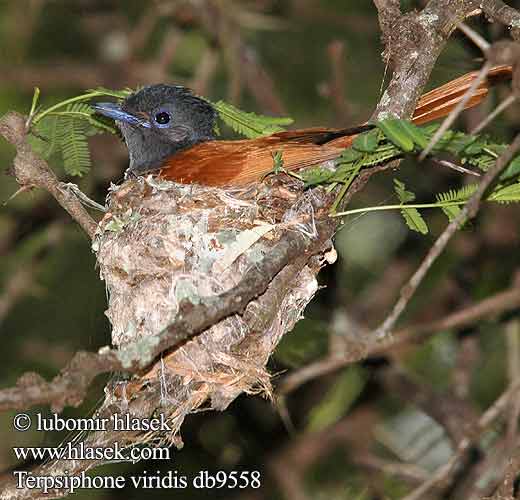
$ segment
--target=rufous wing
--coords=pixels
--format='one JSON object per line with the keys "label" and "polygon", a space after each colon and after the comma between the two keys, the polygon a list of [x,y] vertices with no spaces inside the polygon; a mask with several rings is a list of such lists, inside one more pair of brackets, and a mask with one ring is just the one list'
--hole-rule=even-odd
{"label": "rufous wing", "polygon": [[259,180],[265,175],[273,170],[274,162],[274,155],[279,152],[282,154],[284,168],[288,170],[295,170],[318,164],[338,157],[343,149],[338,147],[286,140],[280,137],[271,136],[249,140],[225,141],[210,141],[199,144],[187,150],[180,152],[168,159],[159,174],[162,178],[182,183],[196,183],[213,186],[236,185],[243,185]]}

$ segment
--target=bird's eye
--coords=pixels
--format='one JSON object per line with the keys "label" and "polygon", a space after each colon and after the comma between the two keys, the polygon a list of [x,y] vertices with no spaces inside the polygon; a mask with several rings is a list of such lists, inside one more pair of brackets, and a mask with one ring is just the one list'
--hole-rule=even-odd
{"label": "bird's eye", "polygon": [[154,117],[155,122],[160,126],[166,126],[170,123],[171,119],[171,115],[167,112],[165,111],[161,111],[157,113],[156,113]]}

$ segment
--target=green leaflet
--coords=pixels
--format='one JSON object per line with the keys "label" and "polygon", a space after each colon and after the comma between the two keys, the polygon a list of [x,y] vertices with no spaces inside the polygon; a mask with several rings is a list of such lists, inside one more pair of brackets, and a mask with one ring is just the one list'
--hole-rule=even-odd
{"label": "green leaflet", "polygon": [[69,175],[80,176],[87,172],[91,165],[90,153],[88,148],[87,137],[98,133],[107,132],[116,133],[116,128],[111,121],[96,115],[88,103],[90,99],[107,97],[125,98],[132,90],[113,91],[108,89],[100,88],[88,91],[84,94],[68,99],[36,113],[39,91],[35,89],[31,108],[32,124],[30,140],[32,145],[41,156],[47,159],[56,153],[61,156],[65,170]]}
{"label": "green leaflet", "polygon": [[332,182],[331,180],[336,174],[336,172],[324,168],[318,167],[307,169],[302,172],[301,176],[306,188],[321,184],[324,184]]}
{"label": "green leaflet", "polygon": [[405,184],[397,179],[394,179],[394,189],[401,203],[404,204],[415,200],[416,196],[413,192],[406,190]]}
{"label": "green leaflet", "polygon": [[377,123],[377,126],[392,143],[404,152],[410,152],[414,150],[414,140],[408,128],[405,124],[412,125],[404,121],[396,119],[387,119]]}
{"label": "green leaflet", "polygon": [[353,171],[360,168],[378,165],[395,158],[399,157],[402,152],[392,145],[382,144],[374,152],[363,152],[350,148],[346,149],[343,153],[336,161],[336,170],[334,171],[319,167],[308,169],[302,172],[301,176],[305,181],[307,187],[323,184],[337,183],[338,182],[342,183],[347,181]]}
{"label": "green leaflet", "polygon": [[87,172],[91,165],[90,154],[87,141],[87,136],[98,132],[99,126],[91,122],[92,109],[85,103],[76,102],[66,106],[64,110],[49,113],[33,127],[32,144],[35,149],[45,160],[56,154],[61,155],[65,171],[71,176],[80,176]]}
{"label": "green leaflet", "polygon": [[[426,223],[419,212],[416,208],[402,208],[401,212],[407,225],[412,230],[424,234],[428,234],[428,227]],[[406,190],[404,183],[394,178],[394,188],[401,204],[405,204],[414,200],[416,197],[414,193]]]}
{"label": "green leaflet", "polygon": [[376,129],[370,131],[359,134],[354,140],[352,144],[352,148],[358,151],[371,153],[376,151],[379,141],[379,131]]}
{"label": "green leaflet", "polygon": [[77,102],[67,105],[64,110],[51,112],[48,116],[64,117],[84,121],[87,126],[85,130],[87,135],[93,135],[105,132],[116,133],[117,129],[114,125],[114,121],[101,115],[95,114],[93,109],[86,103]]}
{"label": "green leaflet", "polygon": [[442,206],[440,207],[441,209],[447,217],[449,222],[453,221],[458,215],[462,209],[458,206],[454,205],[450,206]]}
{"label": "green leaflet", "polygon": [[373,166],[378,165],[384,163],[389,160],[394,159],[402,155],[400,151],[393,147],[387,147],[385,148],[381,147],[376,151],[366,155],[363,159],[363,166]]}
{"label": "green leaflet", "polygon": [[274,171],[278,171],[283,170],[284,166],[283,156],[282,151],[277,151],[272,154],[273,160],[273,169]]}
{"label": "green leaflet", "polygon": [[351,163],[355,162],[356,161],[361,158],[362,154],[359,150],[352,148],[348,148],[343,151],[343,152],[337,161],[338,164]]}
{"label": "green leaflet", "polygon": [[427,225],[420,213],[417,209],[413,208],[406,208],[401,211],[407,225],[410,229],[416,232],[423,234],[428,234],[429,230]]}
{"label": "green leaflet", "polygon": [[443,193],[439,193],[436,198],[438,202],[443,203],[447,203],[459,201],[464,202],[468,200],[473,195],[477,188],[479,184],[473,183],[474,184],[469,184],[459,189],[453,189]]}
{"label": "green leaflet", "polygon": [[503,173],[500,178],[501,180],[513,178],[519,176],[520,176],[520,156],[517,156],[517,157],[513,159],[509,165]]}

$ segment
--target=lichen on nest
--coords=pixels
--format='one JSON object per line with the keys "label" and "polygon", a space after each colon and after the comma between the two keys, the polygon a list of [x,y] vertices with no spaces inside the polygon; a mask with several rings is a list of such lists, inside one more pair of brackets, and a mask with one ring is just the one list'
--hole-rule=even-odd
{"label": "lichen on nest", "polygon": [[[270,250],[286,231],[299,231],[309,238],[316,238],[315,219],[326,214],[329,196],[322,190],[305,190],[297,180],[265,182],[239,189],[224,189],[193,185],[183,185],[148,177],[128,180],[119,186],[112,186],[106,215],[99,225],[94,244],[101,276],[105,280],[109,301],[106,313],[112,325],[112,341],[117,347],[152,336],[173,322],[182,301],[197,303],[201,297],[216,296],[236,285],[249,268],[268,256]],[[168,416],[176,433],[187,414],[203,405],[222,410],[242,392],[270,392],[270,378],[265,366],[281,337],[293,328],[317,289],[316,275],[324,260],[320,257],[303,264],[282,293],[278,292],[276,308],[266,307],[262,296],[249,304],[243,314],[230,316],[155,362],[147,373],[135,377],[118,393],[125,408],[132,399],[135,406],[143,393],[156,398],[158,405]],[[111,394],[110,403],[117,399]]]}

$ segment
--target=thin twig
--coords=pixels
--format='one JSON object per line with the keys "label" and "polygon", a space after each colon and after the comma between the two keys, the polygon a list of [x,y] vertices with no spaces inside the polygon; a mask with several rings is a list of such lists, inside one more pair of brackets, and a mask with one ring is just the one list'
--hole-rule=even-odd
{"label": "thin twig", "polygon": [[480,49],[484,53],[489,49],[490,43],[486,40],[477,32],[471,28],[465,23],[460,23],[457,28]]}
{"label": "thin twig", "polygon": [[435,158],[432,158],[433,163],[443,166],[462,173],[479,177],[481,176],[481,174],[472,170],[466,168],[449,161]]}
{"label": "thin twig", "polygon": [[[506,336],[508,351],[508,364],[509,378],[512,383],[520,382],[520,321],[517,319],[509,322],[506,328]],[[512,399],[509,417],[508,428],[507,433],[510,450],[512,452],[511,446],[514,446],[518,432],[518,425],[520,413],[520,396]]]}
{"label": "thin twig", "polygon": [[520,288],[515,286],[510,289],[496,294],[477,303],[450,314],[439,320],[427,323],[420,323],[399,329],[392,338],[390,338],[379,347],[379,353],[389,348],[393,349],[409,342],[420,343],[431,333],[463,328],[473,324],[481,319],[495,317],[508,311],[514,310],[520,307]]}

